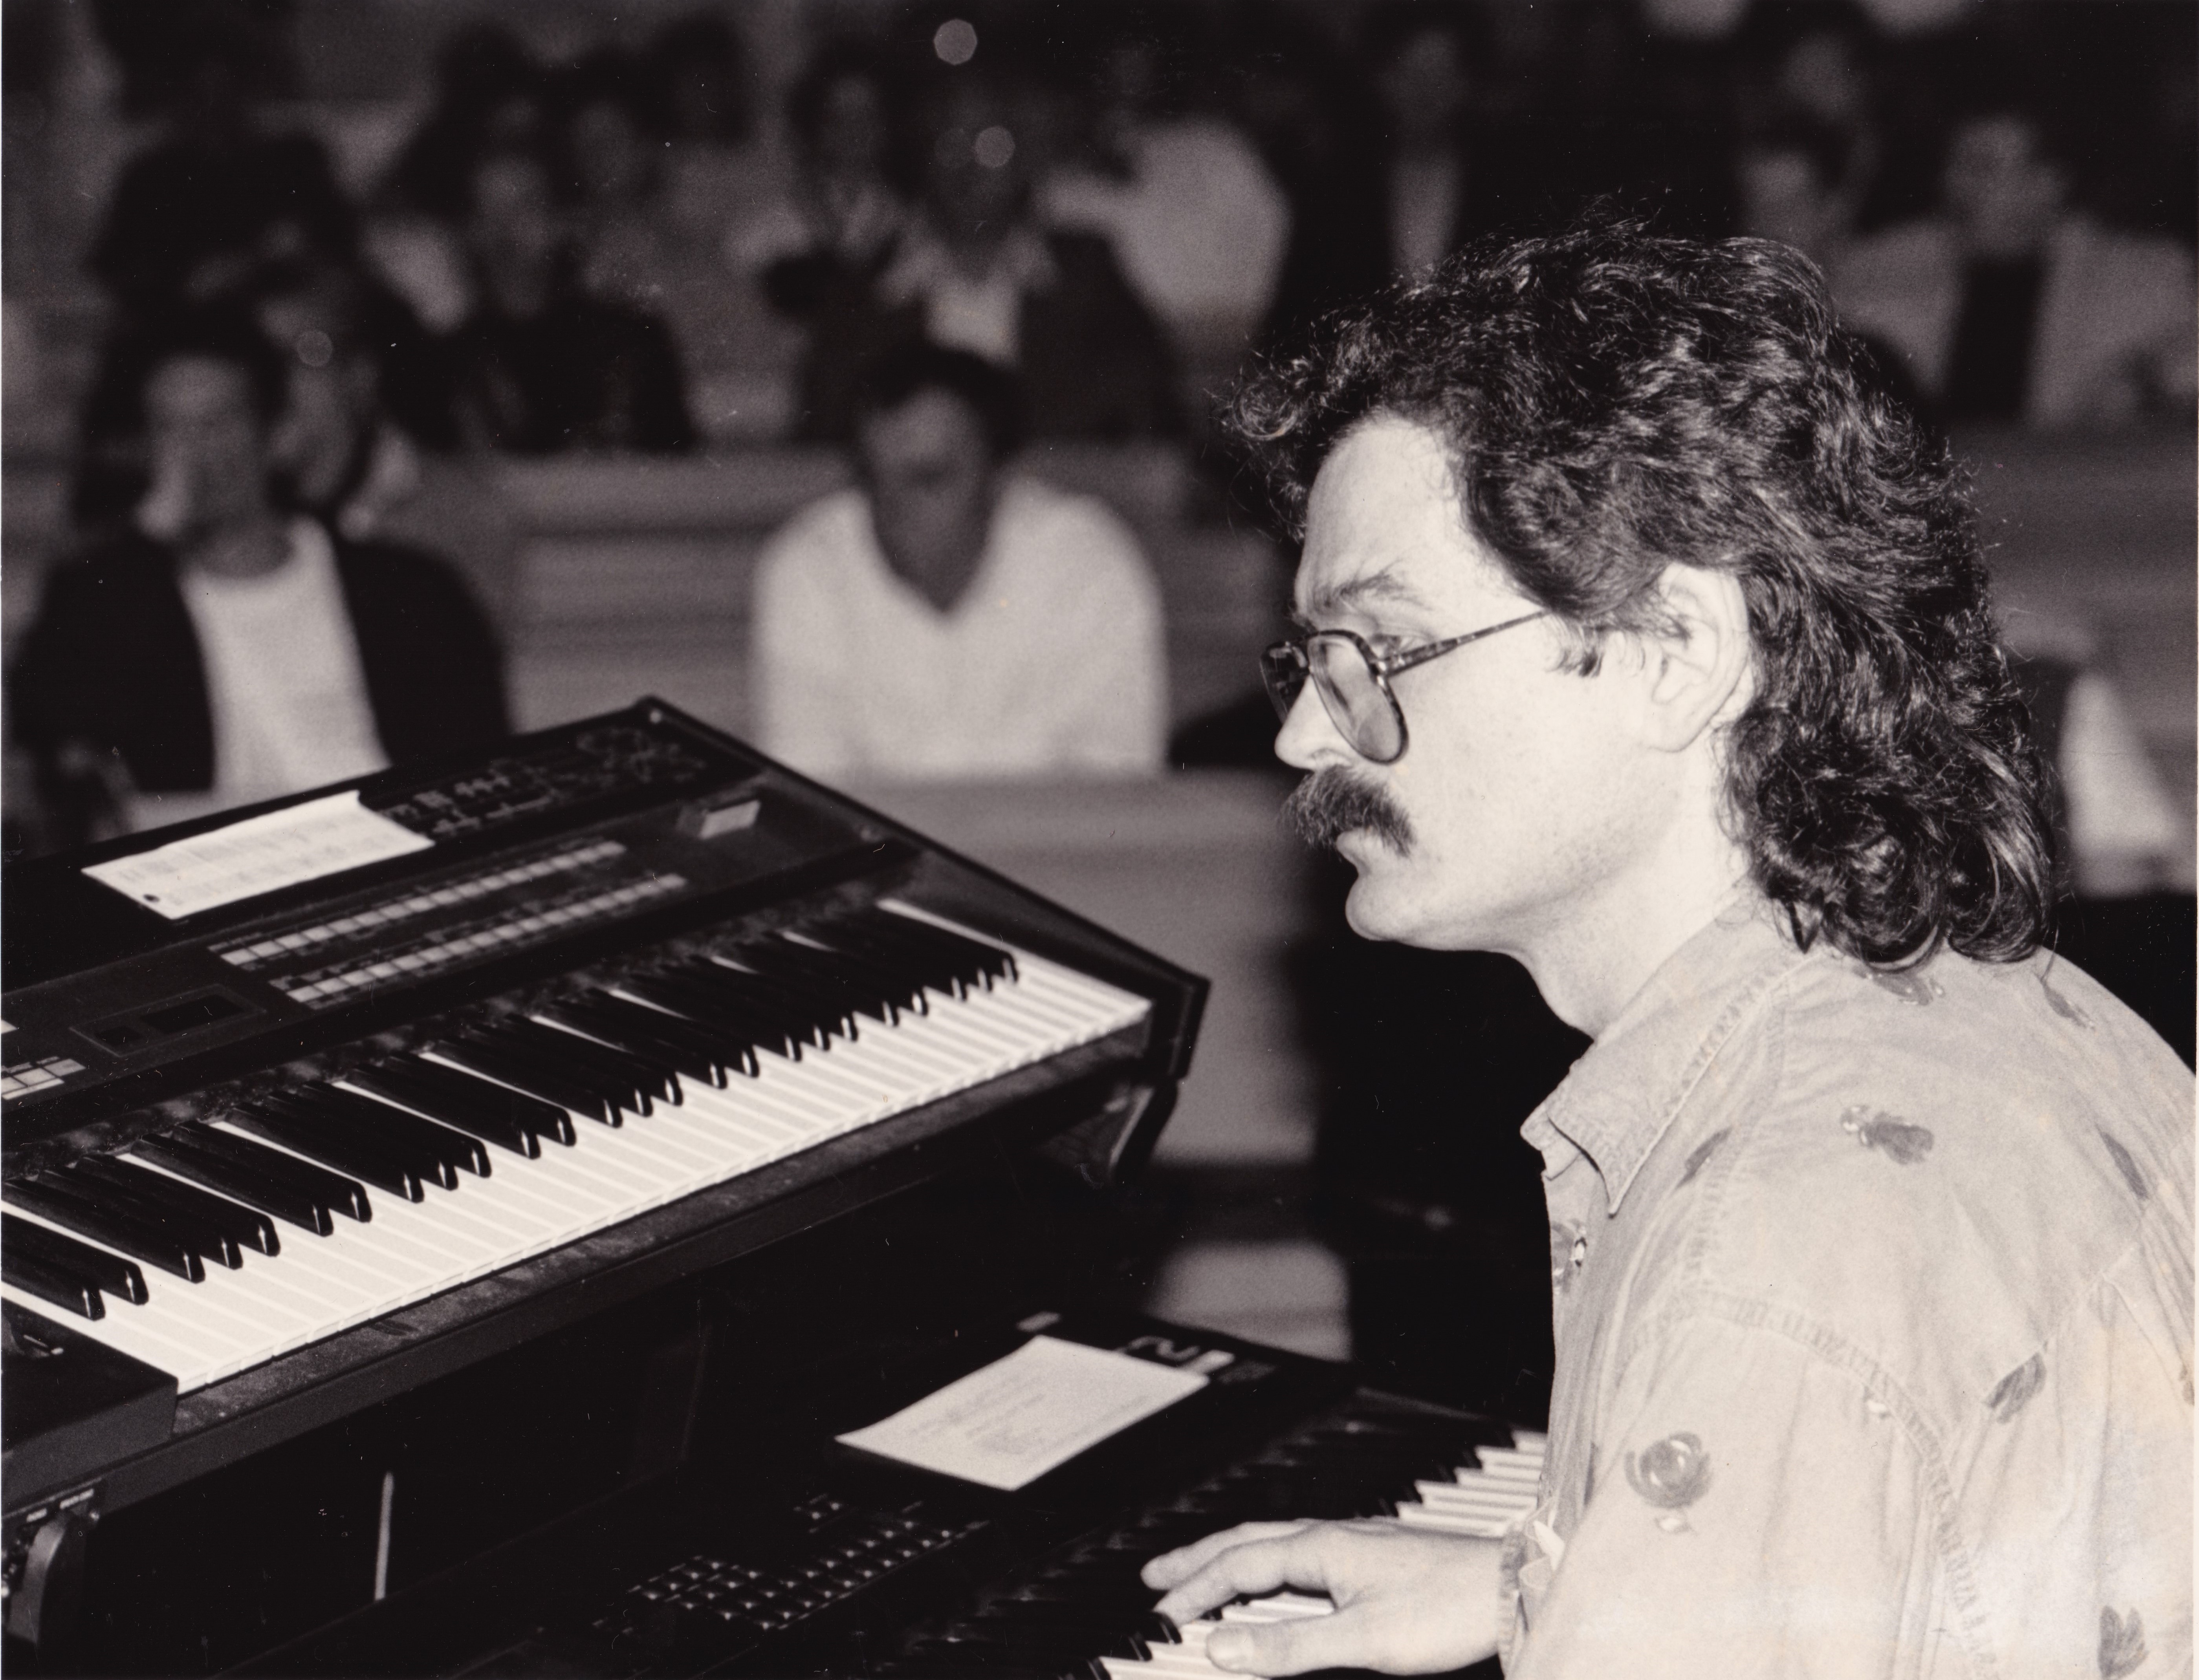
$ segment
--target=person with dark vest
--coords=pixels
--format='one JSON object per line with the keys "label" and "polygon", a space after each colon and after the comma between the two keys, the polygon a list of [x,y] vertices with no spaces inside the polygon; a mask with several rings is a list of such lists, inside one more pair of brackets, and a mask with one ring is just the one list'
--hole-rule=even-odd
{"label": "person with dark vest", "polygon": [[55,809],[51,831],[61,840],[148,827],[375,771],[397,761],[492,741],[508,730],[500,650],[481,612],[450,567],[434,555],[390,544],[350,540],[282,504],[271,469],[270,439],[287,390],[283,363],[247,312],[215,307],[173,320],[134,348],[149,481],[130,525],[96,538],[54,573],[9,674],[10,728],[37,763],[42,794]]}

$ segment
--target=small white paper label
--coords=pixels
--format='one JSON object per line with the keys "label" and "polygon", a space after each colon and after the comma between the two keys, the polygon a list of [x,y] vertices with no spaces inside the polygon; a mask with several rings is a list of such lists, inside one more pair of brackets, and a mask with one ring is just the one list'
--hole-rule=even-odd
{"label": "small white paper label", "polygon": [[432,847],[433,841],[362,805],[356,789],[269,812],[133,855],[87,866],[83,873],[172,921],[285,887]]}
{"label": "small white paper label", "polygon": [[878,1422],[837,1438],[840,1442],[921,1468],[1004,1491],[1018,1490],[1084,1450],[1206,1386],[1205,1375],[1039,1334],[1019,1349]]}

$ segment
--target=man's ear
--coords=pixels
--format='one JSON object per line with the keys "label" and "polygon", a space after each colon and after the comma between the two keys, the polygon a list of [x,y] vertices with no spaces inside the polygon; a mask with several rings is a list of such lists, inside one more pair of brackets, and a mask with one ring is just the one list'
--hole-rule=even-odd
{"label": "man's ear", "polygon": [[1753,694],[1753,654],[1746,602],[1738,579],[1733,573],[1675,563],[1667,567],[1657,586],[1661,623],[1642,635],[1646,690],[1645,739],[1654,747],[1677,753],[1691,746],[1706,731],[1738,716]]}

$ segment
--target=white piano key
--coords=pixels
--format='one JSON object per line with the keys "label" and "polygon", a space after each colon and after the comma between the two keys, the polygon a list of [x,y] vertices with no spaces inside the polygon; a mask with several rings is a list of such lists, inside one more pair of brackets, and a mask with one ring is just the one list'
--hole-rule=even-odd
{"label": "white piano key", "polygon": [[1225,1607],[1221,1613],[1222,1621],[1263,1624],[1308,1619],[1333,1613],[1333,1605],[1330,1601],[1286,1593]]}
{"label": "white piano key", "polygon": [[1482,1471],[1487,1474],[1522,1476],[1530,1480],[1538,1478],[1544,1461],[1544,1451],[1541,1449],[1512,1449],[1488,1446],[1475,1449]]}
{"label": "white piano key", "polygon": [[1486,1538],[1501,1538],[1508,1532],[1514,1518],[1441,1510],[1402,1500],[1397,1506],[1397,1520],[1405,1526]]}
{"label": "white piano key", "polygon": [[0,1296],[175,1377],[180,1392],[205,1385],[213,1364],[204,1352],[172,1341],[141,1318],[124,1319],[118,1315],[114,1304],[108,1305],[103,1318],[90,1321],[1,1282]]}
{"label": "white piano key", "polygon": [[[259,1358],[271,1357],[271,1336],[213,1302],[204,1283],[195,1283],[143,1262],[132,1260],[144,1278],[148,1300],[136,1304],[114,1291],[102,1291],[108,1319],[120,1322],[129,1315],[211,1374],[225,1375]],[[31,1210],[10,1206],[9,1216],[44,1227],[98,1251],[125,1259],[132,1259],[122,1251]],[[88,1321],[95,1329],[108,1320]]]}
{"label": "white piano key", "polygon": [[[276,1223],[281,1253],[271,1258],[251,1249],[245,1250],[246,1270],[269,1274],[294,1294],[308,1293],[324,1316],[348,1304],[365,1305],[382,1293],[377,1287],[341,1268],[331,1267],[322,1250],[330,1240],[278,1219]],[[189,1184],[194,1182],[155,1164],[133,1156],[133,1163]],[[339,1227],[353,1223],[339,1217],[335,1222]]]}

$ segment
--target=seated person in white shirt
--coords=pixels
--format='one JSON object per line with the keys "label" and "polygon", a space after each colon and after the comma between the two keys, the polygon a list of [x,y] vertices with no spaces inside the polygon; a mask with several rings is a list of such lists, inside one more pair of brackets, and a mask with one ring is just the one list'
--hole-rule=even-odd
{"label": "seated person in white shirt", "polygon": [[1011,470],[1019,405],[1012,376],[972,354],[919,342],[890,353],[861,381],[856,404],[858,484],[800,511],[767,544],[756,581],[754,671],[759,744],[811,774],[943,780],[1140,774],[1161,768],[1168,716],[1161,599],[1132,532],[1099,501],[1057,491]]}
{"label": "seated person in white shirt", "polygon": [[390,544],[351,541],[283,507],[274,489],[269,440],[289,390],[283,363],[242,308],[221,308],[172,323],[124,352],[149,470],[131,526],[94,541],[54,573],[9,673],[9,725],[37,763],[61,840],[163,823],[372,772],[397,761],[478,745],[506,731],[500,653],[478,609],[447,565],[429,555]]}

